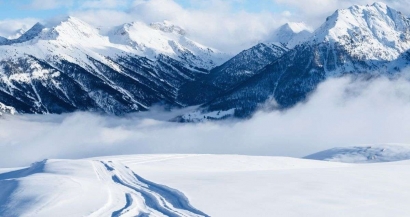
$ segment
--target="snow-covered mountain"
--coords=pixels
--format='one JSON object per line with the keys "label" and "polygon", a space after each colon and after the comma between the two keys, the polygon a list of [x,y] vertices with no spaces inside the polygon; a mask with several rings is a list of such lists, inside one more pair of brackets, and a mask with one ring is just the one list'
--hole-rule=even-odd
{"label": "snow-covered mountain", "polygon": [[240,53],[223,64],[211,70],[211,73],[204,75],[201,78],[194,81],[188,82],[182,86],[179,92],[178,99],[181,103],[188,105],[194,105],[203,103],[213,99],[217,95],[221,94],[233,88],[238,84],[248,79],[253,76],[264,67],[281,56],[288,50],[281,45],[260,43],[255,46]]}
{"label": "snow-covered mountain", "polygon": [[128,23],[116,28],[109,33],[110,41],[117,44],[123,44],[135,48],[140,56],[145,56],[149,58],[154,58],[161,54],[166,55],[193,67],[197,67],[206,69],[210,69],[221,64],[228,59],[228,55],[214,49],[206,47],[187,38],[185,30],[167,21],[162,22],[164,23],[152,23],[149,26],[141,22]]}
{"label": "snow-covered mountain", "polygon": [[[36,24],[19,38],[10,40],[4,40],[0,45],[0,102],[6,106],[15,108],[18,112],[27,113],[59,113],[79,110],[96,111],[117,114],[146,110],[154,103],[164,103],[179,106],[175,99],[180,86],[188,81],[195,80],[198,76],[208,72],[207,68],[219,61],[223,61],[223,54],[192,41],[182,36],[172,35],[179,43],[173,41],[170,34],[182,34],[182,30],[178,31],[170,30],[158,24],[151,27],[140,24],[131,25],[127,24],[123,27],[129,27],[128,33],[114,32],[119,34],[101,35],[98,29],[74,17],[67,17],[57,24],[49,25]],[[134,47],[138,43],[145,48],[141,50]],[[127,38],[136,43],[125,43]],[[156,55],[149,55],[150,51],[154,51]],[[156,37],[142,37],[149,35]]]}
{"label": "snow-covered mountain", "polygon": [[330,77],[349,75],[359,75],[375,76],[379,75],[392,76],[399,74],[401,70],[408,66],[410,59],[408,53],[410,46],[410,19],[399,12],[382,3],[376,3],[365,6],[353,6],[347,9],[337,10],[333,15],[329,17],[323,25],[313,32],[309,39],[290,50],[280,58],[272,62],[252,77],[238,85],[233,89],[217,96],[211,101],[205,104],[202,108],[205,112],[214,111],[227,111],[235,108],[235,115],[239,117],[248,117],[262,104],[267,100],[275,100],[274,109],[286,109],[306,99],[309,93],[313,91],[319,83]]}
{"label": "snow-covered mountain", "polygon": [[276,30],[270,40],[273,41],[280,43],[284,46],[288,48],[293,48],[297,45],[302,43],[309,39],[312,33],[312,30],[306,24],[301,22],[297,23],[291,22],[292,23],[287,23],[282,26]]}
{"label": "snow-covered mountain", "polygon": [[302,23],[289,23],[278,29],[273,37],[276,43],[261,43],[229,59],[229,55],[191,40],[185,30],[167,21],[148,25],[140,22],[129,23],[116,27],[104,34],[96,28],[74,17],[69,17],[55,24],[37,24],[16,39],[0,38],[0,102],[3,108],[11,108],[20,113],[60,113],[78,110],[95,111],[116,114],[148,110],[155,102],[175,106],[203,105],[200,109],[194,113],[202,117],[204,113],[233,114],[238,117],[248,117],[269,99],[275,101],[274,105],[275,109],[286,109],[304,100],[323,81],[330,77],[347,75],[392,76],[399,74],[409,63],[410,35],[410,21],[408,17],[382,3],[375,3],[371,5],[355,6],[337,11],[312,33],[308,27]]}
{"label": "snow-covered mountain", "polygon": [[313,33],[314,35],[310,40],[311,44],[322,42],[328,42],[330,46],[340,46],[349,51],[351,56],[359,60],[388,61],[396,60],[402,53],[407,51],[410,47],[410,19],[400,12],[393,9],[382,3],[373,3],[375,4],[363,6],[356,5],[347,9],[337,10],[332,16],[328,17],[326,22],[318,29]]}

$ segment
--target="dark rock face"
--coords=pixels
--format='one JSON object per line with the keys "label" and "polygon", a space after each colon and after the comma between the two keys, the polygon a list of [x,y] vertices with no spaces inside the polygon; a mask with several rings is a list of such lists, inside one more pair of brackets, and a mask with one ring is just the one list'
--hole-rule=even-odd
{"label": "dark rock face", "polygon": [[239,84],[252,77],[255,75],[264,67],[281,56],[286,52],[285,48],[274,45],[269,45],[261,43],[253,47],[240,53],[222,65],[215,68],[208,74],[204,75],[197,80],[184,84],[179,92],[178,100],[185,105],[195,105],[205,103],[234,88]]}
{"label": "dark rock face", "polygon": [[390,62],[386,61],[365,61],[349,55],[349,51],[337,44],[324,43],[313,45],[307,43],[302,45],[298,46],[264,68],[251,78],[242,83],[233,89],[219,96],[203,106],[203,109],[207,111],[225,111],[235,107],[235,116],[240,117],[248,117],[268,100],[274,101],[272,109],[286,109],[306,100],[310,93],[314,91],[318,85],[329,77],[349,75],[364,76],[380,76],[378,75],[391,76],[401,72],[397,66],[398,71],[391,71],[386,69],[392,68],[392,65],[407,65],[410,63],[404,57],[400,57],[396,60]]}
{"label": "dark rock face", "polygon": [[[3,76],[9,79],[0,80],[0,102],[15,108],[19,113],[60,113],[78,111],[93,111],[119,115],[131,112],[144,111],[154,104],[163,103],[174,106],[179,106],[175,99],[179,87],[184,83],[196,78],[198,72],[187,68],[182,64],[165,56],[154,62],[145,58],[124,56],[114,61],[121,67],[121,73],[111,67],[89,57],[94,66],[86,68],[64,60],[54,62],[53,66],[32,56],[16,60],[6,60],[0,61],[0,68],[2,68]],[[34,76],[41,71],[42,75]]]}

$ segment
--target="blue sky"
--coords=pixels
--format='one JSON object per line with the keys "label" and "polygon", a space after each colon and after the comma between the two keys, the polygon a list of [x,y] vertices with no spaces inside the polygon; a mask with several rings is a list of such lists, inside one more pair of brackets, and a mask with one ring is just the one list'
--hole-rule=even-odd
{"label": "blue sky", "polygon": [[33,18],[38,18],[40,19],[52,17],[61,14],[67,13],[69,9],[65,7],[61,7],[47,10],[41,10],[26,8],[26,5],[30,4],[30,0],[0,0],[0,19],[10,19]]}
{"label": "blue sky", "polygon": [[[71,11],[76,11],[87,10],[80,5],[87,1],[81,0],[37,0],[37,2],[44,2],[43,6],[48,3],[53,2],[60,2],[56,5],[44,8],[35,8],[33,5],[36,0],[0,0],[0,19],[19,19],[28,17],[42,19],[49,18],[55,16],[69,13]],[[280,5],[275,4],[273,0],[258,0],[256,4],[254,0],[234,0],[232,4],[232,9],[236,11],[241,11],[241,10],[249,12],[256,13],[263,11],[276,12],[280,12],[288,9]],[[174,1],[185,8],[200,9],[206,5],[208,0],[176,0]],[[125,10],[130,7],[133,1],[131,0],[123,0],[123,3],[112,9]],[[60,3],[65,1],[67,3]]]}

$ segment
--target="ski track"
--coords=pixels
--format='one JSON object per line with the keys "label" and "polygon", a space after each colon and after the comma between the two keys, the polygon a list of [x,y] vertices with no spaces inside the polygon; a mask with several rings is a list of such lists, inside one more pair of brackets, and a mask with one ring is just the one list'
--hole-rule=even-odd
{"label": "ski track", "polygon": [[[188,198],[182,193],[176,190],[147,180],[137,175],[130,169],[121,163],[114,161],[88,160],[92,167],[90,167],[99,183],[95,183],[101,186],[101,191],[106,193],[106,201],[101,204],[100,207],[89,213],[85,216],[94,217],[106,216],[117,217],[127,217],[131,216],[144,217],[155,217],[159,216],[180,217],[208,217],[208,215],[193,207],[189,202]],[[20,181],[37,174],[43,177],[49,173],[52,176],[53,171],[48,171],[47,167],[48,160],[32,164],[30,167],[0,174],[0,216],[16,216],[15,209],[7,205],[13,201],[13,196],[19,189]],[[29,215],[41,216],[44,207],[51,206],[58,200],[60,196],[64,197],[64,192],[62,195],[58,194],[39,203],[33,210],[28,213],[22,213],[23,217]],[[68,182],[77,184],[77,189],[83,189],[83,186],[76,180],[66,176]],[[84,165],[88,165],[86,161]]]}
{"label": "ski track", "polygon": [[[122,164],[110,161],[94,161],[96,172],[100,180],[110,180],[118,188],[115,192],[115,194],[122,194],[125,199],[125,204],[119,209],[112,211],[117,204],[107,203],[105,207],[107,211],[112,210],[111,217],[134,216],[138,216],[140,217],[151,216],[190,217],[191,216],[197,217],[204,216],[209,216],[191,206],[186,196],[178,191],[162,185],[157,184],[142,178],[126,167]],[[143,200],[143,203],[137,203]],[[97,212],[93,214],[96,216]]]}
{"label": "ski track", "polygon": [[117,211],[113,212],[111,216],[114,217],[118,217],[122,214],[121,213],[128,211],[129,207],[130,208],[133,201],[131,194],[128,193],[124,196],[126,196],[126,205],[121,209]]}

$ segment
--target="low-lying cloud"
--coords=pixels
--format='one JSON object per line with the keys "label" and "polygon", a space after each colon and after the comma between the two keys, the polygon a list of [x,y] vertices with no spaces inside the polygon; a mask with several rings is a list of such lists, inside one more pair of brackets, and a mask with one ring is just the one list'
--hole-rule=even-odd
{"label": "low-lying cloud", "polygon": [[196,124],[183,124],[164,121],[183,111],[168,113],[157,110],[147,113],[134,114],[126,117],[105,116],[88,113],[78,113],[62,115],[37,115],[5,116],[0,119],[0,167],[21,166],[47,158],[83,158],[107,155],[159,153],[231,154],[266,155],[301,157],[319,151],[335,147],[365,144],[398,143],[410,143],[410,86],[410,82],[404,79],[389,80],[385,78],[381,78],[368,81],[346,77],[337,79],[331,79],[320,85],[308,101],[284,112],[259,112],[251,120],[200,123]]}

